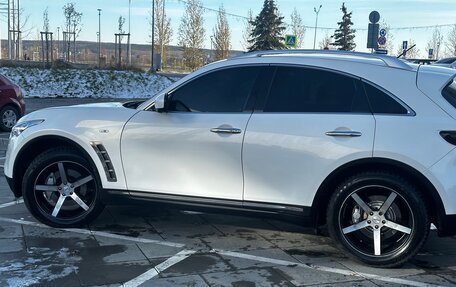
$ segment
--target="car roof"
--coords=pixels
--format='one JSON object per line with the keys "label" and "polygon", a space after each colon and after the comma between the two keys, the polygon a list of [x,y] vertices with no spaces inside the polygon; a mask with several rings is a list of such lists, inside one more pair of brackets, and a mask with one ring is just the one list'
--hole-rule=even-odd
{"label": "car roof", "polygon": [[331,50],[304,50],[294,49],[292,50],[279,50],[263,51],[251,52],[235,57],[231,58],[232,60],[251,59],[260,57],[260,58],[285,57],[293,57],[300,62],[305,59],[321,59],[343,61],[350,62],[363,63],[372,65],[383,66],[413,71],[417,68],[398,58],[386,55],[368,53],[347,51]]}

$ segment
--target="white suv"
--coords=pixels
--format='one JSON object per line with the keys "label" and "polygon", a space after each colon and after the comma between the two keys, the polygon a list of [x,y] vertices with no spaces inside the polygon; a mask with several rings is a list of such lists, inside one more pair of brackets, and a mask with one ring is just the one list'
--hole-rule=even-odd
{"label": "white suv", "polygon": [[455,69],[413,65],[388,56],[359,53],[296,50],[252,53],[209,65],[177,82],[153,98],[131,109],[132,104],[97,104],[45,109],[24,116],[12,131],[5,166],[5,174],[16,197],[23,196],[28,209],[40,221],[55,227],[73,227],[88,223],[96,217],[111,198],[121,196],[182,205],[188,207],[254,211],[296,217],[304,224],[310,224],[316,228],[326,226],[338,246],[352,256],[368,264],[380,266],[397,266],[416,254],[427,238],[431,223],[435,223],[440,235],[454,235],[456,231],[456,95]]}

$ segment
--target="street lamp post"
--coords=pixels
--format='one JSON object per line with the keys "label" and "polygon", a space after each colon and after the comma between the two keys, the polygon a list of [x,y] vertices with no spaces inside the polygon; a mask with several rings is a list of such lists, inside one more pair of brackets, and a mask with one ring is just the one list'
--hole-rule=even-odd
{"label": "street lamp post", "polygon": [[99,24],[98,31],[98,68],[102,67],[101,66],[101,59],[100,61],[101,55],[101,13],[102,9],[98,8]]}
{"label": "street lamp post", "polygon": [[128,35],[129,33],[128,40],[129,38],[128,45],[128,61],[130,66],[131,64],[131,0],[129,0],[129,6],[128,15],[129,19]]}
{"label": "street lamp post", "polygon": [[154,67],[154,45],[155,35],[154,31],[155,23],[155,0],[152,0],[152,9],[151,18],[152,16],[151,23],[151,30],[152,28],[151,34],[151,38],[152,42],[151,47],[151,71],[154,72],[155,72]]}
{"label": "street lamp post", "polygon": [[317,29],[318,21],[318,17],[320,10],[322,7],[322,5],[320,5],[318,9],[318,11],[314,6],[314,11],[316,14],[315,28],[314,37],[313,49],[315,50],[316,44],[316,37]]}
{"label": "street lamp post", "polygon": [[164,37],[165,33],[164,28],[164,24],[166,19],[165,16],[165,6],[166,0],[163,0],[162,9],[162,20],[161,25],[162,35],[160,35],[161,49],[160,55],[161,53],[160,62],[160,69],[163,70],[163,66],[164,50]]}
{"label": "street lamp post", "polygon": [[60,59],[60,27],[57,27],[58,32],[57,33],[57,39],[58,37],[57,42],[57,59]]}

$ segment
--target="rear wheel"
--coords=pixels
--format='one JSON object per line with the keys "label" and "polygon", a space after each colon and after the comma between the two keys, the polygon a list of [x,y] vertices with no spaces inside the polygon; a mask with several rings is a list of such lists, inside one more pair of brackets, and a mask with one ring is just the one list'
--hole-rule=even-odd
{"label": "rear wheel", "polygon": [[0,125],[0,129],[3,131],[7,131],[5,132],[11,131],[12,127],[16,124],[20,116],[16,108],[15,108],[11,106],[4,106],[0,111],[0,119],[1,117]]}
{"label": "rear wheel", "polygon": [[32,163],[27,170],[24,176],[23,183],[23,191],[24,201],[27,207],[36,218],[45,224],[56,227],[74,227],[83,225],[91,221],[102,211],[104,206],[100,200],[101,186],[98,176],[95,170],[87,160],[70,149],[55,148],[47,151],[38,156]]}
{"label": "rear wheel", "polygon": [[339,247],[353,257],[367,264],[385,267],[392,267],[401,265],[417,253],[426,240],[429,232],[430,224],[428,214],[424,202],[415,188],[402,178],[385,172],[367,172],[355,176],[342,183],[333,195],[330,201],[327,214],[328,227],[331,236]]}

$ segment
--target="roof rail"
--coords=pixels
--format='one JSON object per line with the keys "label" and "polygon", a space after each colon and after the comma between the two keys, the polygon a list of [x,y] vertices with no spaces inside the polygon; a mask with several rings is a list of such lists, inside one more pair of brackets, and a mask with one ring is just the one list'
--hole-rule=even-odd
{"label": "roof rail", "polygon": [[317,54],[340,55],[352,56],[356,57],[382,60],[385,66],[409,70],[413,68],[408,65],[403,61],[394,57],[386,55],[380,54],[376,54],[361,52],[346,51],[336,50],[321,50],[299,49],[291,49],[289,50],[271,50],[250,52],[231,58],[232,59],[236,59],[257,57],[279,55],[302,54]]}

